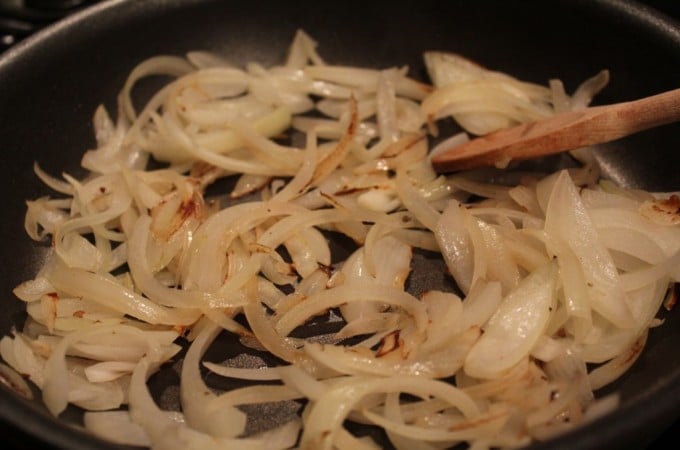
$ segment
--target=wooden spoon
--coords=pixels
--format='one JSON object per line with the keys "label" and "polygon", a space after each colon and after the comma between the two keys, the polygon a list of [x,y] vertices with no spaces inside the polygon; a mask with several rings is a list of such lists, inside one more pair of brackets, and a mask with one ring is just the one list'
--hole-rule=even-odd
{"label": "wooden spoon", "polygon": [[680,89],[676,89],[637,100],[609,105],[592,107],[583,110],[558,114],[547,119],[524,124],[511,128],[498,131],[472,140],[464,144],[443,150],[432,157],[431,162],[436,172],[441,173],[492,165],[504,167],[512,160],[528,159],[596,144],[608,142],[651,128],[680,120]]}

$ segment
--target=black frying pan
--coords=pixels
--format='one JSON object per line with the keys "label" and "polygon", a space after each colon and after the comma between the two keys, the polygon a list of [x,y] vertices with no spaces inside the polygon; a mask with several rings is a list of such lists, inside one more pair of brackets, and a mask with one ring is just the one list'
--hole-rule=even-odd
{"label": "black frying pan", "polygon": [[[320,52],[327,60],[339,64],[381,67],[408,63],[413,76],[426,79],[421,57],[423,50],[441,49],[458,52],[488,66],[540,84],[559,76],[569,90],[604,67],[611,71],[611,83],[596,99],[596,104],[629,100],[678,87],[680,83],[680,25],[637,3],[611,0],[529,1],[485,0],[358,2],[346,0],[333,3],[169,0],[135,1],[116,0],[99,4],[18,45],[0,58],[0,178],[2,199],[0,292],[1,296],[0,334],[24,322],[24,305],[14,298],[10,289],[34,274],[45,248],[30,242],[23,230],[24,200],[47,194],[31,170],[35,159],[50,173],[68,172],[78,175],[80,154],[94,143],[89,119],[100,101],[112,108],[118,91],[130,69],[142,59],[159,53],[178,54],[201,48],[221,53],[237,64],[256,59],[266,65],[281,62],[295,30],[302,27],[320,43]],[[666,325],[651,332],[647,348],[633,368],[608,391],[617,390],[622,393],[622,405],[616,412],[555,441],[536,445],[531,449],[643,448],[680,416],[680,311],[660,312]],[[680,126],[670,125],[600,147],[598,153],[605,175],[620,183],[650,190],[679,191],[677,168],[680,164]],[[119,448],[92,438],[78,427],[80,412],[70,408],[60,420],[53,419],[39,402],[27,402],[5,387],[0,387],[0,417],[8,429],[18,429],[31,444],[45,443],[59,449]],[[152,379],[152,388],[158,392],[177,379],[171,367]]]}

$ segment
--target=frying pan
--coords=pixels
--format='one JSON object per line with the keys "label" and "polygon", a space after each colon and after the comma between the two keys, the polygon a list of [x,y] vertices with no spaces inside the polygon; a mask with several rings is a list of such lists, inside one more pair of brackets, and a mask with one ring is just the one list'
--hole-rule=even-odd
{"label": "frying pan", "polygon": [[[0,193],[2,197],[0,295],[0,334],[6,334],[25,320],[24,305],[12,296],[12,287],[33,276],[48,248],[30,241],[23,230],[24,200],[47,194],[31,169],[35,160],[50,173],[83,174],[79,167],[80,154],[95,144],[90,119],[97,105],[103,102],[113,111],[116,95],[130,69],[144,58],[159,54],[180,54],[201,48],[219,53],[238,65],[253,60],[269,65],[281,63],[295,30],[301,27],[320,43],[319,52],[332,63],[382,68],[408,63],[412,77],[427,79],[421,55],[424,50],[453,50],[491,68],[543,85],[551,78],[561,78],[568,90],[603,68],[611,71],[611,82],[593,103],[611,103],[634,99],[678,87],[680,80],[680,26],[672,20],[636,2],[608,0],[438,1],[355,2],[351,0],[320,4],[275,1],[117,0],[99,3],[31,37],[4,54],[0,62]],[[552,441],[533,445],[532,449],[643,448],[680,416],[680,311],[661,311],[664,325],[651,331],[646,349],[629,372],[603,393],[619,391],[623,402],[616,411],[584,427]],[[669,125],[599,147],[596,152],[605,176],[623,185],[655,191],[680,191],[677,168],[680,163],[680,126]],[[80,428],[81,412],[74,408],[55,420],[37,400],[27,401],[8,388],[0,386],[0,418],[33,442],[56,448],[123,448],[96,439]],[[151,380],[153,391],[172,404],[168,387],[177,381],[176,362]],[[229,347],[228,338],[216,345]]]}

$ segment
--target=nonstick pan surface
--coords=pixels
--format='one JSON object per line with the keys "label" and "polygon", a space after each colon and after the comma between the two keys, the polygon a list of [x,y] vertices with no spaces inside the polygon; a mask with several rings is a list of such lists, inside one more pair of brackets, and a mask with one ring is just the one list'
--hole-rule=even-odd
{"label": "nonstick pan surface", "polygon": [[[24,305],[12,295],[12,287],[33,276],[48,248],[30,241],[23,229],[25,200],[48,194],[31,170],[35,160],[48,172],[79,174],[80,155],[94,144],[90,119],[97,105],[103,102],[114,111],[115,98],[131,68],[142,59],[159,54],[181,54],[197,49],[219,52],[237,65],[253,60],[268,66],[282,61],[295,29],[302,28],[320,43],[319,51],[328,62],[379,68],[408,64],[411,76],[427,80],[421,57],[424,50],[444,50],[458,52],[488,67],[543,85],[551,78],[561,78],[569,91],[601,69],[610,69],[611,83],[593,102],[602,104],[630,100],[678,87],[680,80],[680,28],[677,23],[637,3],[611,0],[521,1],[486,0],[474,1],[322,2],[153,0],[142,1],[111,1],[98,4],[33,36],[4,54],[0,61],[0,175],[2,202],[0,291],[1,295],[0,332],[3,336],[25,319]],[[643,448],[680,415],[680,318],[677,311],[660,311],[664,325],[651,331],[646,349],[632,369],[604,393],[620,391],[623,403],[617,411],[557,440],[534,445],[533,449]],[[655,191],[680,191],[680,126],[669,125],[599,147],[597,154],[605,176],[623,185]],[[24,434],[55,448],[120,448],[93,438],[79,427],[80,411],[71,408],[59,419],[52,418],[38,400],[29,403],[4,386],[0,388],[0,418]],[[176,382],[180,359],[151,380],[152,390],[169,403],[176,401],[171,386]],[[213,351],[236,351],[230,339],[220,339]]]}

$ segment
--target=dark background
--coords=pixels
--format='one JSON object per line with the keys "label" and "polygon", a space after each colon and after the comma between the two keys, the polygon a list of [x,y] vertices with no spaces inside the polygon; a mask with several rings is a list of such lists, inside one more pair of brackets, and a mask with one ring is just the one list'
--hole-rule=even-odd
{"label": "dark background", "polygon": [[[17,430],[5,423],[0,422],[0,446],[4,449],[42,449],[49,450],[53,448],[48,446],[37,437],[28,435]],[[656,9],[674,19],[680,21],[680,0],[640,0],[640,2]],[[670,448],[668,442],[674,442],[678,436],[680,429],[680,421],[677,421],[668,428],[666,432],[648,446],[640,450],[657,450]],[[14,41],[19,40],[25,35],[30,34],[30,29],[23,33],[17,33],[14,37]],[[45,4],[49,5],[50,1],[54,1],[58,2],[61,0],[32,0],[36,4]],[[15,2],[7,0],[0,0],[0,7],[2,7]],[[0,17],[0,24],[3,18]]]}

